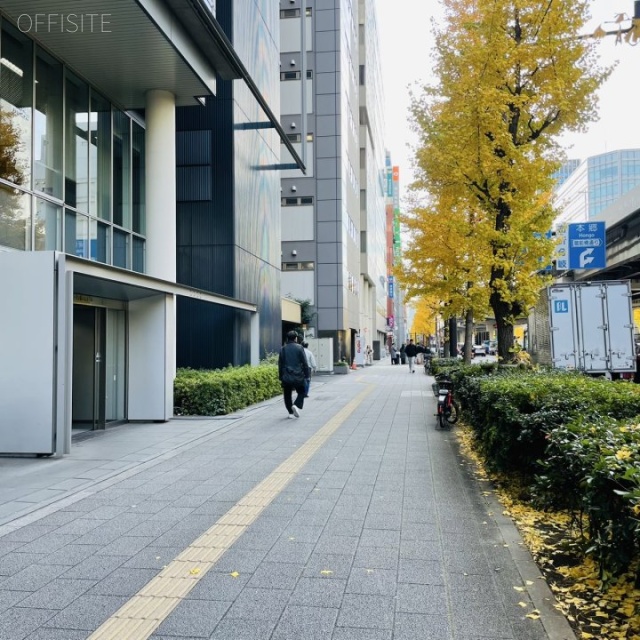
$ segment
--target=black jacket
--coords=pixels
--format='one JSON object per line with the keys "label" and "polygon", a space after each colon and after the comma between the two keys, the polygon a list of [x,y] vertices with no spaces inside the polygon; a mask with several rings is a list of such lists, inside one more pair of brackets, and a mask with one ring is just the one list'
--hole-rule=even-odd
{"label": "black jacket", "polygon": [[302,378],[306,379],[310,378],[310,372],[306,356],[303,348],[300,344],[293,342],[287,342],[281,349],[278,361],[278,366],[279,378],[282,382],[283,372],[287,366],[297,373],[299,373]]}
{"label": "black jacket", "polygon": [[407,357],[415,357],[417,353],[417,348],[415,344],[411,343],[407,345],[405,349],[405,353]]}

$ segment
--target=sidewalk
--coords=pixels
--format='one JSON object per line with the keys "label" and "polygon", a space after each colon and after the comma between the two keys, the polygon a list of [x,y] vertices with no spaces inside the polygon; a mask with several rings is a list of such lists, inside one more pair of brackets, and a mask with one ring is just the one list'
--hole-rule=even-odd
{"label": "sidewalk", "polygon": [[[553,598],[510,520],[458,456],[453,433],[436,430],[430,377],[384,361],[345,376],[315,377],[300,420],[288,420],[280,397],[220,419],[176,419],[167,424],[125,425],[77,443],[65,459],[0,459],[0,640],[141,640],[148,637],[158,640],[457,640],[575,640],[566,620],[553,608]],[[525,617],[538,609],[539,620]]]}

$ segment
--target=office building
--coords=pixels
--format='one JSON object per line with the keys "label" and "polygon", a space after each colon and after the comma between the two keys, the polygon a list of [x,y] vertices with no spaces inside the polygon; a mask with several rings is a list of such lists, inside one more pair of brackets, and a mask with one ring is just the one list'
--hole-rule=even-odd
{"label": "office building", "polygon": [[[282,223],[282,296],[311,301],[312,321],[307,329],[313,336],[333,338],[335,359],[352,360],[357,335],[378,352],[385,338],[386,294],[383,121],[381,112],[383,101],[374,0],[351,1],[295,0],[280,3],[280,52],[281,120],[285,131],[307,166],[306,176],[296,169],[283,170],[281,185]],[[282,160],[285,164],[291,159],[283,149]]]}
{"label": "office building", "polygon": [[559,173],[561,180],[556,187],[554,201],[560,213],[556,219],[555,224],[581,222],[594,218],[622,196],[640,183],[640,149],[627,149],[614,151],[590,157],[578,163],[574,160],[565,165]]}
{"label": "office building", "polygon": [[163,421],[173,416],[173,381],[177,364],[216,366],[254,362],[280,344],[279,237],[279,168],[280,138],[296,163],[297,157],[278,121],[278,15],[256,0],[120,0],[95,0],[89,12],[62,13],[57,0],[0,0],[0,299],[3,310],[0,321],[0,452],[48,454],[70,452],[73,428],[95,429],[130,420]]}

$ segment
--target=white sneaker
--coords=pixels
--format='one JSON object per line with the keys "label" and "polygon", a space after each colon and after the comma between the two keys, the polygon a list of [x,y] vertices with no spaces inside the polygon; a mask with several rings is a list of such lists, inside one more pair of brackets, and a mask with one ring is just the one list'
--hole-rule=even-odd
{"label": "white sneaker", "polygon": [[295,419],[295,416],[293,414],[289,414],[288,417],[288,419]]}
{"label": "white sneaker", "polygon": [[300,417],[300,413],[301,409],[300,409],[295,405],[293,405],[292,410],[295,417],[298,418]]}

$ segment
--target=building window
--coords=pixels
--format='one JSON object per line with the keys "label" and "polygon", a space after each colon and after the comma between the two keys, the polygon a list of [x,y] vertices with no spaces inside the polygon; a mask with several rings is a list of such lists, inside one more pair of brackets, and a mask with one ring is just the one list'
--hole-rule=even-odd
{"label": "building window", "polygon": [[289,206],[312,205],[313,203],[313,196],[302,196],[300,197],[287,197],[281,199],[281,206],[285,207]]}
{"label": "building window", "polygon": [[[280,10],[280,18],[284,19],[291,18],[299,18],[301,14],[300,8],[295,8],[293,9],[288,9]],[[312,8],[307,7],[305,11],[305,17],[312,17]]]}
{"label": "building window", "polygon": [[34,190],[41,192],[62,200],[63,196],[62,179],[63,146],[62,79],[62,64],[37,47],[36,55],[34,130]]}
{"label": "building window", "polygon": [[0,102],[0,123],[3,145],[0,150],[0,246],[25,251],[60,250],[86,259],[144,272],[145,238],[145,128],[128,114],[113,108],[112,104],[71,71],[59,60],[34,44],[30,39],[4,20],[1,25]]}
{"label": "building window", "polygon": [[0,150],[0,178],[25,189],[31,189],[31,170],[33,86],[33,42],[6,21],[2,22],[1,41],[1,49],[2,62],[0,66],[0,120],[3,136],[3,146]]}
{"label": "building window", "polygon": [[315,267],[315,262],[286,262],[282,264],[282,271],[313,271]]}

